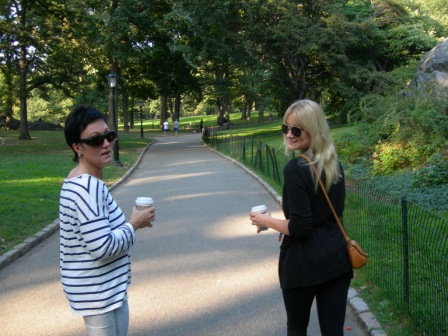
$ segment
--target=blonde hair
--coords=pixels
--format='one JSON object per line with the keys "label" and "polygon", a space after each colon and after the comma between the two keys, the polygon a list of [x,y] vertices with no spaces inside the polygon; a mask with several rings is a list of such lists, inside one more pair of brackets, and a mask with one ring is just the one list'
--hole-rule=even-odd
{"label": "blonde hair", "polygon": [[[341,173],[338,159],[335,147],[332,141],[329,127],[322,108],[319,104],[311,100],[303,99],[305,100],[298,100],[291,105],[285,113],[283,120],[284,124],[288,120],[294,124],[294,126],[298,126],[308,133],[311,139],[310,147],[305,152],[299,153],[307,156],[314,163],[320,177],[325,171],[325,186],[328,192],[332,184],[335,184],[340,178]],[[315,183],[316,191],[318,187],[318,180],[314,178],[315,174],[311,171]],[[286,145],[286,136],[284,139],[286,152],[288,151]]]}

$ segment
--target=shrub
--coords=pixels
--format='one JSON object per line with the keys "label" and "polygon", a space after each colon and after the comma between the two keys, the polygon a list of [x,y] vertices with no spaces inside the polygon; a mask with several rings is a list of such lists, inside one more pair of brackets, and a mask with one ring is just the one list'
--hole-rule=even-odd
{"label": "shrub", "polygon": [[372,156],[372,175],[390,175],[400,170],[415,166],[421,159],[421,157],[417,147],[410,145],[403,145],[399,143],[392,143],[380,142],[375,147],[375,151]]}
{"label": "shrub", "polygon": [[415,172],[414,177],[412,181],[412,186],[433,186],[437,185],[448,184],[448,149],[444,152],[436,153],[432,155],[425,166]]}
{"label": "shrub", "polygon": [[338,137],[334,137],[334,141],[337,149],[338,155],[343,158],[349,163],[356,163],[364,160],[371,156],[372,148],[373,143],[370,135],[366,136],[364,131],[365,130],[356,126],[351,126],[351,132],[338,133]]}

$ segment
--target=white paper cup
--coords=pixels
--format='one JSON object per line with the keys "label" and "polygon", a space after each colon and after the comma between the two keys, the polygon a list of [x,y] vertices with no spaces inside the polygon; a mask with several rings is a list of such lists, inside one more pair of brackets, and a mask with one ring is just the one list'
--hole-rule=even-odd
{"label": "white paper cup", "polygon": [[[263,213],[267,213],[268,209],[266,205],[258,205],[260,206],[256,206],[252,207],[251,212],[255,212],[265,214]],[[268,230],[268,227],[258,226],[257,227],[257,232],[264,231]]]}
{"label": "white paper cup", "polygon": [[256,206],[252,207],[252,208],[251,212],[266,213],[267,211],[267,206],[265,205],[258,205],[260,206]]}
{"label": "white paper cup", "polygon": [[148,207],[153,206],[154,202],[152,198],[148,197],[137,197],[136,202],[135,200],[136,207],[138,210],[142,210]]}

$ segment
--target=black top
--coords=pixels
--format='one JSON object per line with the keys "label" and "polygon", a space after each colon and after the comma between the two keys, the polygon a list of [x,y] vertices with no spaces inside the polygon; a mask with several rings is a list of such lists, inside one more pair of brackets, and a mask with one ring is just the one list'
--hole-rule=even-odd
{"label": "black top", "polygon": [[[316,192],[312,176],[313,172],[305,159],[298,157],[288,162],[284,169],[283,204],[284,217],[290,220],[288,227],[290,235],[285,235],[280,249],[279,268],[280,285],[282,289],[287,289],[301,287],[307,287],[323,283],[347,273],[353,274],[346,250],[346,243],[322,191],[319,186]],[[345,198],[345,189],[343,173],[341,166],[342,178],[332,186],[328,194],[335,210],[340,218],[343,214]],[[326,177],[322,176],[322,182]]]}

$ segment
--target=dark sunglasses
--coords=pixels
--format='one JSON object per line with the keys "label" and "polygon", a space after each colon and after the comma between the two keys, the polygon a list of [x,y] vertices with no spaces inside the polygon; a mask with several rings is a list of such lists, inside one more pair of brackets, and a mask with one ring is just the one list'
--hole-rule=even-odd
{"label": "dark sunglasses", "polygon": [[298,127],[293,127],[286,124],[282,124],[281,128],[282,132],[286,135],[289,131],[296,137],[300,137],[301,135],[302,129]]}
{"label": "dark sunglasses", "polygon": [[118,135],[116,131],[112,130],[111,130],[102,135],[94,136],[87,138],[83,139],[79,139],[79,142],[84,143],[90,146],[95,147],[101,146],[104,142],[105,139],[110,143],[117,139]]}

